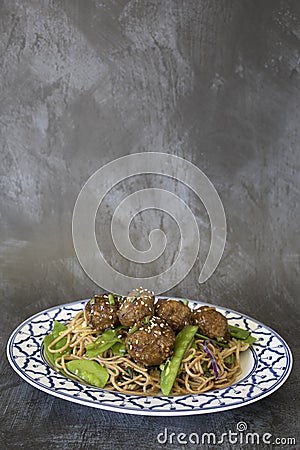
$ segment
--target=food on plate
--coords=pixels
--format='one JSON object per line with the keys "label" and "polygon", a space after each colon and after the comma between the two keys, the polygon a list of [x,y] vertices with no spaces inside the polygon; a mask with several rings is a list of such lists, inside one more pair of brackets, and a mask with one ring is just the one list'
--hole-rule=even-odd
{"label": "food on plate", "polygon": [[71,378],[99,388],[140,395],[174,395],[195,394],[228,386],[234,383],[241,373],[240,352],[247,350],[256,340],[248,331],[228,324],[226,317],[212,306],[206,305],[193,310],[187,300],[163,299],[156,300],[154,293],[139,287],[125,296],[109,293],[93,296],[75,317],[65,324],[55,321],[52,332],[44,337],[44,352],[49,364],[56,370]]}

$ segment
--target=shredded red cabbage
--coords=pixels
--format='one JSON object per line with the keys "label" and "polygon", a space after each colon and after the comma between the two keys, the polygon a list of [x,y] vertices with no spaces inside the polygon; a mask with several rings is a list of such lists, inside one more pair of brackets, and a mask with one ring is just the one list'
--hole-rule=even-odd
{"label": "shredded red cabbage", "polygon": [[213,355],[209,349],[207,344],[206,342],[208,341],[204,341],[203,343],[203,347],[206,352],[209,356],[212,362],[212,366],[215,374],[216,380],[217,380],[219,376],[217,364],[215,359]]}

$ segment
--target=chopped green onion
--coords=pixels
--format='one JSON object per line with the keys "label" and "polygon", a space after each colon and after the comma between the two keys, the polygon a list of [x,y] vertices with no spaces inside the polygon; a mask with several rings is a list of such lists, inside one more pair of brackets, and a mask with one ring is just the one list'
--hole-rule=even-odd
{"label": "chopped green onion", "polygon": [[232,353],[232,354],[228,356],[225,359],[224,357],[224,361],[225,363],[230,365],[235,363],[236,358],[234,353]]}
{"label": "chopped green onion", "polygon": [[199,333],[196,333],[195,336],[197,338],[199,338],[203,340],[209,340],[217,345],[225,348],[229,348],[229,345],[224,342],[219,342],[221,341],[217,340],[221,338],[213,339],[212,339],[206,336]]}
{"label": "chopped green onion", "polygon": [[192,349],[198,350],[197,349],[197,344],[194,342],[193,341],[190,347]]}
{"label": "chopped green onion", "polygon": [[135,333],[139,328],[138,325],[134,325],[129,331],[128,333],[131,334]]}
{"label": "chopped green onion", "polygon": [[126,370],[130,377],[132,379],[134,375],[134,371],[133,370],[129,365],[126,369]]}
{"label": "chopped green onion", "polygon": [[165,363],[161,363],[159,367],[160,370],[163,371],[165,367],[165,366],[168,362],[169,361],[168,359]]}
{"label": "chopped green onion", "polygon": [[112,306],[116,305],[115,304],[114,296],[113,294],[109,294],[108,296],[109,304]]}
{"label": "chopped green onion", "polygon": [[208,365],[207,361],[204,361],[202,364],[202,368],[204,372],[207,372],[208,370]]}
{"label": "chopped green onion", "polygon": [[206,362],[205,360],[202,364],[202,368],[204,373],[203,374],[206,378],[207,376],[207,378],[212,376],[210,372],[209,372],[207,360]]}
{"label": "chopped green onion", "polygon": [[142,322],[143,325],[145,325],[149,324],[150,320],[150,316],[146,316],[144,320]]}

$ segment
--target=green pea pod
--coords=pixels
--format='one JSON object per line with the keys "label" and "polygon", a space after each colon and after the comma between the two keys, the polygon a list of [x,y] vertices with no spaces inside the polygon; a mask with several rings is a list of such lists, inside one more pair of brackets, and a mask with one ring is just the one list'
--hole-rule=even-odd
{"label": "green pea pod", "polygon": [[120,341],[117,336],[115,332],[115,331],[110,329],[105,332],[97,338],[95,342],[86,345],[86,356],[91,358],[99,355],[103,353],[113,346],[115,344]]}
{"label": "green pea pod", "polygon": [[104,388],[109,378],[109,374],[105,368],[95,361],[88,360],[82,359],[77,359],[66,362],[66,366],[69,371],[76,375],[84,381],[89,384],[100,388]]}
{"label": "green pea pod", "polygon": [[160,385],[163,395],[169,395],[171,391],[180,367],[181,362],[188,347],[198,329],[198,326],[186,326],[177,334],[175,342],[174,351],[172,358],[166,363],[161,373]]}
{"label": "green pea pod", "polygon": [[122,342],[116,342],[112,347],[113,354],[116,355],[124,355],[126,352],[126,347],[124,343]]}
{"label": "green pea pod", "polygon": [[256,341],[256,337],[255,339],[248,331],[241,328],[230,325],[228,326],[231,337],[233,337],[251,345]]}
{"label": "green pea pod", "polygon": [[[53,329],[51,333],[44,337],[44,349],[45,355],[49,363],[54,366],[55,365],[55,361],[57,358],[62,356],[63,354],[67,354],[71,353],[71,348],[69,348],[69,347],[62,352],[57,353],[53,353],[48,350],[49,345],[57,338],[59,337],[60,333],[65,331],[67,329],[66,326],[61,323],[57,321],[54,321]],[[54,345],[53,349],[57,350],[65,346],[67,340],[66,336],[60,340]]]}

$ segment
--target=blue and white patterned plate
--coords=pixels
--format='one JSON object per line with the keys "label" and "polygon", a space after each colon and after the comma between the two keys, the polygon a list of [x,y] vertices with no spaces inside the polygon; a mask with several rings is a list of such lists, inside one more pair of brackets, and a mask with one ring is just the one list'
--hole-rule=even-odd
{"label": "blue and white patterned plate", "polygon": [[[276,332],[253,319],[237,312],[216,306],[216,309],[224,314],[231,325],[239,326],[250,331],[257,340],[250,350],[242,353],[241,358],[243,372],[235,384],[229,387],[195,395],[186,395],[173,397],[128,395],[89,386],[66,378],[48,366],[43,356],[42,345],[44,336],[52,330],[54,319],[63,322],[74,317],[76,313],[83,308],[87,300],[84,300],[50,308],[31,317],[18,326],[9,339],[7,347],[8,360],[15,371],[26,381],[35,387],[51,395],[76,403],[96,408],[131,414],[166,416],[202,414],[218,412],[240,407],[262,399],[277,390],[287,379],[292,367],[292,354],[287,344]],[[204,304],[200,302],[189,301],[192,308]]]}

